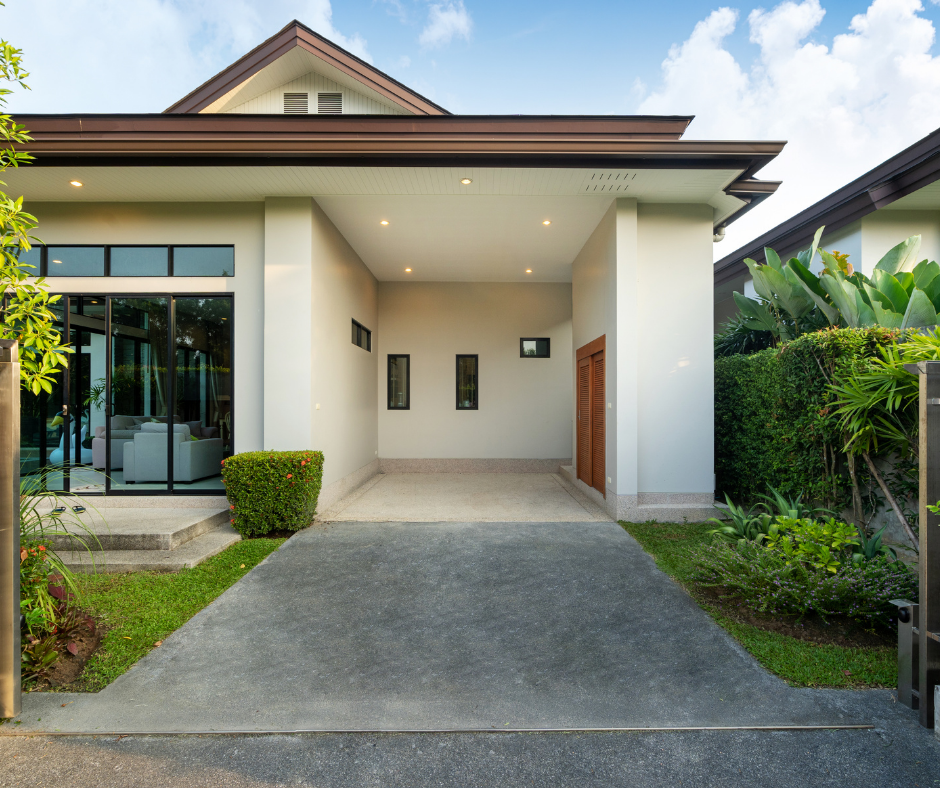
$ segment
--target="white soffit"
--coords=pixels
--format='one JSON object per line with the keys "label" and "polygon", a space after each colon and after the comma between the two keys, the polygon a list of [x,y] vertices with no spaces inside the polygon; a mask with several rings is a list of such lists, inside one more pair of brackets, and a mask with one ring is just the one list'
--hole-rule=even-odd
{"label": "white soffit", "polygon": [[910,194],[891,203],[880,210],[937,210],[940,206],[940,181],[936,181]]}
{"label": "white soffit", "polygon": [[[682,169],[606,170],[560,168],[346,167],[294,166],[206,167],[27,167],[5,171],[9,191],[34,201],[255,201],[271,196],[364,195],[585,196],[632,197],[644,202],[709,203],[740,200],[723,195],[722,189],[741,174],[738,170],[686,170]],[[600,178],[612,185],[600,191],[596,188]],[[80,189],[69,185],[72,179],[84,183]],[[465,177],[473,181],[468,186],[460,183]],[[613,184],[626,184],[614,192]]]}
{"label": "white soffit", "polygon": [[406,114],[411,114],[402,107],[367,85],[352,77],[313,54],[299,47],[295,47],[285,54],[256,73],[200,111],[207,114],[228,112],[256,97],[280,87],[311,72],[319,73],[336,83],[360,93],[377,102]]}

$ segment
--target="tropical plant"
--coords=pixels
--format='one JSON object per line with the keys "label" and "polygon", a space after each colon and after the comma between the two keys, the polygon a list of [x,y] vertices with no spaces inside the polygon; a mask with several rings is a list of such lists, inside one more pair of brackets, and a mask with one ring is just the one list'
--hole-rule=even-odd
{"label": "tropical plant", "polygon": [[[829,325],[856,328],[876,326],[901,329],[937,326],[940,307],[940,264],[925,260],[918,262],[921,240],[919,235],[912,236],[891,249],[876,265],[870,279],[852,268],[845,253],[823,251],[818,246],[824,227],[819,227],[811,247],[784,263],[773,249],[765,248],[765,266],[746,258],[758,299],[753,299],[736,292],[732,295],[745,320],[744,325],[752,330],[769,331],[776,341],[786,341],[805,332],[815,316],[822,315]],[[818,252],[824,267],[818,277],[809,269]]]}
{"label": "tropical plant", "polygon": [[768,485],[771,495],[758,495],[765,502],[760,504],[770,515],[778,518],[805,519],[813,519],[823,515],[833,515],[830,510],[819,507],[812,507],[803,503],[803,492],[793,497],[787,497],[772,486]]}
{"label": "tropical plant", "polygon": [[716,523],[718,527],[708,532],[729,542],[736,543],[740,541],[756,542],[761,540],[768,532],[774,518],[767,514],[756,514],[758,507],[752,507],[747,510],[733,503],[729,496],[725,495],[727,509],[715,507],[720,513],[727,516],[727,521],[716,518],[709,518],[708,522]]}
{"label": "tropical plant", "polygon": [[859,528],[857,533],[858,543],[852,549],[851,561],[855,564],[873,560],[880,557],[896,560],[898,555],[893,548],[883,543],[883,537],[888,525],[885,525],[872,535],[868,535],[864,528]]}
{"label": "tropical plant", "polygon": [[835,573],[839,569],[858,543],[858,535],[856,529],[852,526],[832,518],[822,521],[807,518],[777,517],[762,544],[767,550],[781,554],[787,564],[804,563],[816,569]]}
{"label": "tropical plant", "polygon": [[[21,260],[21,256],[30,250],[35,239],[31,234],[37,225],[36,217],[23,210],[23,197],[12,199],[0,190],[0,339],[18,339],[22,385],[37,396],[41,390],[51,394],[53,377],[60,367],[67,366],[67,354],[72,352],[55,326],[55,315],[50,307],[61,297],[49,296],[44,278],[34,279],[31,270],[36,267]],[[15,123],[9,114],[0,114],[0,136],[8,146],[0,149],[0,173],[32,161],[31,155],[14,147],[32,140],[23,126]],[[0,82],[28,88],[24,80],[29,76],[23,67],[21,52],[6,41],[0,41]],[[0,90],[0,107],[4,106],[13,89],[3,86]]]}
{"label": "tropical plant", "polygon": [[774,346],[774,335],[769,331],[751,328],[750,319],[741,314],[737,314],[722,325],[721,330],[714,336],[714,354],[716,358],[721,358],[736,355],[748,355]]}

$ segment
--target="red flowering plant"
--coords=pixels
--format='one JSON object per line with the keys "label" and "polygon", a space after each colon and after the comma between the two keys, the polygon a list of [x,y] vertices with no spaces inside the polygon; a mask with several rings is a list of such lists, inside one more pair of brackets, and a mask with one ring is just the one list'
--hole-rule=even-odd
{"label": "red flowering plant", "polygon": [[223,466],[223,478],[229,503],[232,526],[244,537],[262,536],[273,531],[295,531],[309,526],[314,518],[322,481],[323,453],[316,451],[259,451],[239,454],[227,458]]}

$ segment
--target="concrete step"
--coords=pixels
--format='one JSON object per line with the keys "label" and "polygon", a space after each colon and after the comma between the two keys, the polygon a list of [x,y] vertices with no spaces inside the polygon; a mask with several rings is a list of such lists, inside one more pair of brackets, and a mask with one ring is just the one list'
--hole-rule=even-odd
{"label": "concrete step", "polygon": [[129,550],[107,550],[90,553],[84,550],[58,553],[68,568],[77,573],[119,573],[139,571],[175,571],[194,567],[238,541],[242,538],[228,523],[195,537],[172,550],[139,549]]}
{"label": "concrete step", "polygon": [[173,551],[190,541],[218,528],[230,521],[228,511],[216,507],[199,509],[191,508],[176,509],[160,508],[94,508],[86,502],[87,512],[76,514],[69,510],[60,517],[58,530],[74,534],[77,538],[64,534],[48,537],[56,551],[83,550],[80,539],[93,551]]}

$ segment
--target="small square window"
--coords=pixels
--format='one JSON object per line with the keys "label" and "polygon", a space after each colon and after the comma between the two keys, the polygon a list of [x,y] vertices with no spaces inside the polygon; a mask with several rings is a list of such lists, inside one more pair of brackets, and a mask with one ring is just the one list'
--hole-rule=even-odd
{"label": "small square window", "polygon": [[550,358],[550,338],[520,338],[520,357],[525,358]]}
{"label": "small square window", "polygon": [[357,346],[371,353],[371,331],[367,329],[355,320],[352,320],[352,343]]}
{"label": "small square window", "polygon": [[398,409],[405,410],[410,409],[410,354],[399,354],[395,355],[389,354],[388,359],[388,380],[387,387],[388,409]]}
{"label": "small square window", "polygon": [[461,410],[477,410],[479,405],[478,392],[478,355],[457,355],[456,376],[456,409]]}

